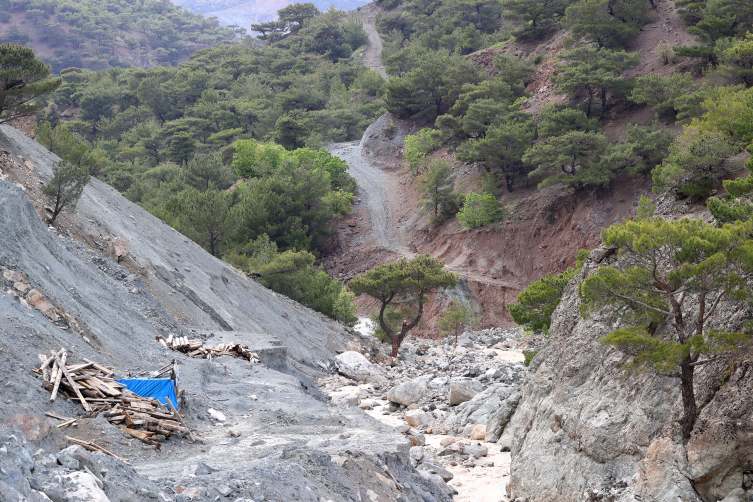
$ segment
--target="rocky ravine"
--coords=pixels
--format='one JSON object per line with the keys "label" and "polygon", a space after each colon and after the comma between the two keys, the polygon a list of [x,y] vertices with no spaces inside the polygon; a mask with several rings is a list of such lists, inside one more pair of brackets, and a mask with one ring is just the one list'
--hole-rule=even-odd
{"label": "rocky ravine", "polygon": [[363,351],[382,364],[371,364],[361,353],[350,351],[337,356],[336,367],[340,375],[321,379],[318,384],[332,402],[366,410],[372,416],[404,433],[412,443],[410,451],[411,462],[420,472],[441,477],[454,489],[456,502],[496,502],[506,500],[505,487],[509,478],[509,453],[512,438],[507,427],[520,399],[520,386],[524,373],[522,348],[537,346],[542,341],[524,338],[519,330],[490,329],[477,332],[463,333],[457,346],[452,339],[441,340],[415,339],[403,344],[397,361],[383,354],[379,347],[364,347]]}
{"label": "rocky ravine", "polygon": [[[595,271],[598,266],[613,263],[617,258],[601,247],[593,251],[581,274],[568,287],[553,317],[550,341],[532,361],[522,387],[522,399],[509,427],[513,437],[510,492],[513,498],[526,498],[532,502],[597,500],[627,502],[718,502],[746,502],[753,499],[753,361],[749,358],[730,366],[705,365],[696,375],[696,394],[701,411],[690,441],[685,448],[675,423],[681,411],[679,388],[675,380],[650,374],[627,375],[620,368],[626,359],[615,348],[600,346],[597,340],[615,328],[615,319],[607,312],[588,320],[579,317],[578,281]],[[751,311],[723,307],[713,321],[720,327],[731,330],[740,329],[743,321],[750,318]]]}

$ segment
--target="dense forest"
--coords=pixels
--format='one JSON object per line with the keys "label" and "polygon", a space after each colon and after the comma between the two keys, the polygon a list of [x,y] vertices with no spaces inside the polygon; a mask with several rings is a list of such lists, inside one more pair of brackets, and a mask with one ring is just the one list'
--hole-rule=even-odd
{"label": "dense forest", "polygon": [[113,67],[175,65],[197,49],[235,43],[237,35],[233,29],[220,27],[216,18],[205,18],[174,5],[167,0],[141,0],[136,2],[121,0],[64,0],[59,2],[50,0],[0,0],[0,41],[32,46],[57,73],[70,66],[95,70]]}
{"label": "dense forest", "polygon": [[[194,51],[189,61],[178,66],[148,69],[118,68],[96,71],[70,67],[61,72],[62,84],[47,100],[39,118],[38,140],[71,164],[85,166],[94,174],[207,248],[213,255],[224,256],[248,271],[252,265],[259,281],[333,317],[343,287],[320,270],[314,258],[328,248],[333,218],[351,208],[356,183],[347,173],[347,164],[322,149],[322,142],[360,139],[365,127],[385,111],[382,96],[385,82],[377,73],[366,69],[354,54],[367,40],[360,22],[333,8],[323,13],[308,3],[305,12],[280,40],[260,46],[248,42]],[[240,176],[247,180],[232,191],[226,191]],[[295,275],[294,286],[285,286],[284,275]],[[66,111],[75,110],[76,120],[63,120]]]}
{"label": "dense forest", "polygon": [[[350,210],[356,187],[345,165],[321,148],[324,142],[359,139],[367,125],[387,110],[397,117],[425,120],[434,125],[406,138],[404,154],[423,194],[420,210],[431,214],[432,226],[457,216],[465,229],[488,225],[505,217],[499,201],[503,190],[513,191],[534,181],[541,189],[559,183],[581,190],[608,186],[617,175],[653,176],[656,192],[669,191],[679,198],[705,198],[721,175],[743,166],[727,161],[745,150],[753,138],[753,92],[748,88],[753,77],[753,6],[732,0],[683,3],[683,16],[698,44],[685,47],[659,46],[655,55],[667,64],[683,57],[685,62],[676,73],[626,78],[624,73],[638,64],[638,54],[629,50],[644,24],[656,20],[655,4],[647,0],[559,0],[533,3],[516,0],[436,0],[432,2],[384,0],[377,24],[384,42],[382,58],[390,78],[388,82],[361,64],[360,55],[367,38],[359,20],[333,8],[321,13],[313,4],[295,4],[281,10],[278,20],[255,26],[260,38],[194,52],[186,64],[148,69],[121,68],[93,71],[73,67],[61,71],[63,83],[45,102],[39,117],[39,140],[67,161],[82,166],[204,246],[275,288],[310,305],[317,299],[328,298],[328,305],[315,307],[332,316],[347,303],[346,291],[317,267],[316,256],[328,250],[333,218]],[[468,55],[478,50],[503,47],[516,41],[540,43],[565,29],[569,30],[550,81],[572,98],[532,114],[526,110],[527,86],[543,57],[497,52],[491,69],[481,67]],[[629,125],[619,141],[608,141],[601,124],[617,102],[633,107],[652,106],[656,116],[650,123]],[[429,153],[446,147],[459,159],[481,167],[480,183],[465,193],[454,192],[455,178],[446,161],[427,162]],[[708,204],[720,223],[749,211],[746,182],[739,182],[738,197],[711,198]],[[682,123],[683,133],[674,138],[661,124]],[[724,23],[723,37],[715,26]]]}
{"label": "dense forest", "polygon": [[[619,173],[637,177],[653,172],[656,193],[671,189],[678,197],[700,197],[707,194],[725,161],[743,150],[751,140],[749,127],[753,56],[753,4],[731,0],[703,2],[681,1],[683,17],[698,44],[675,48],[665,42],[656,51],[665,64],[684,57],[692,70],[663,77],[652,74],[628,80],[623,73],[638,64],[638,53],[628,50],[644,24],[656,20],[655,4],[647,0],[557,0],[549,2],[493,1],[459,1],[431,2],[384,0],[381,5],[389,10],[381,15],[376,23],[386,41],[383,57],[391,78],[385,87],[385,104],[396,117],[433,119],[434,126],[406,139],[406,158],[415,172],[426,170],[435,181],[429,184],[435,191],[443,183],[452,183],[449,175],[436,180],[441,164],[426,165],[424,160],[432,150],[448,146],[460,160],[479,163],[493,177],[482,186],[485,194],[497,199],[500,185],[512,192],[517,184],[536,181],[541,189],[561,182],[578,190],[608,185]],[[535,116],[525,111],[526,87],[542,56],[527,58],[501,53],[494,58],[494,72],[487,72],[462,55],[491,46],[502,46],[515,39],[526,42],[545,41],[561,29],[570,29],[551,81],[571,97],[570,102],[550,105]],[[652,106],[658,117],[649,124],[628,126],[626,134],[613,145],[601,130],[601,122],[616,101]],[[665,123],[680,122],[685,127],[682,135],[675,139],[662,128],[659,118]],[[443,215],[451,218],[462,204],[448,192]],[[468,209],[501,214],[493,203]]]}

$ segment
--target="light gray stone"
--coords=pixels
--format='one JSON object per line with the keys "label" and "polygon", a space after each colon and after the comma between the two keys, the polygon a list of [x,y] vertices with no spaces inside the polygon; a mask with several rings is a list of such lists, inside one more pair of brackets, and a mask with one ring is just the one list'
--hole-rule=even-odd
{"label": "light gray stone", "polygon": [[416,468],[423,476],[423,473],[435,474],[439,476],[446,482],[451,480],[455,477],[452,473],[443,467],[437,464],[429,462],[423,462]]}
{"label": "light gray stone", "polygon": [[429,374],[407,382],[402,383],[392,388],[388,391],[386,396],[389,401],[407,406],[416,403],[426,394],[428,382],[432,380],[435,375]]}
{"label": "light gray stone", "polygon": [[352,351],[347,351],[336,356],[335,359],[338,372],[347,377],[360,382],[373,382],[385,379],[384,371],[377,365],[372,363],[364,356],[358,352]]}
{"label": "light gray stone", "polygon": [[415,427],[428,426],[433,419],[432,415],[420,409],[416,409],[408,411],[405,415],[405,420],[408,425]]}
{"label": "light gray stone", "polygon": [[451,379],[450,383],[449,398],[450,405],[457,405],[470,400],[477,394],[483,390],[483,386],[478,380],[461,377]]}
{"label": "light gray stone", "polygon": [[488,452],[488,448],[486,446],[479,444],[465,444],[462,449],[463,454],[471,456],[475,458],[479,458],[485,456],[487,456]]}

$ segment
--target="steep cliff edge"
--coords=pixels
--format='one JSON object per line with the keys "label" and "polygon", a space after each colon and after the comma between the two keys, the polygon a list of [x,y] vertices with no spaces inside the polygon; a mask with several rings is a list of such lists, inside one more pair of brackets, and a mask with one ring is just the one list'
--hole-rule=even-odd
{"label": "steep cliff edge", "polygon": [[[708,365],[696,375],[696,392],[701,411],[692,436],[685,448],[675,421],[680,417],[681,403],[677,381],[647,373],[641,375],[627,374],[620,368],[626,358],[614,348],[600,345],[598,339],[615,329],[616,318],[607,312],[583,320],[579,315],[578,284],[601,265],[611,264],[618,259],[602,247],[592,252],[581,274],[570,283],[554,315],[549,343],[532,361],[523,386],[523,397],[510,425],[513,435],[510,493],[512,498],[525,497],[531,502],[596,500],[656,502],[674,501],[735,502],[747,500],[753,493],[753,359],[738,361],[733,367]],[[724,306],[713,321],[717,327],[740,329],[743,321],[750,318],[751,311]]]}

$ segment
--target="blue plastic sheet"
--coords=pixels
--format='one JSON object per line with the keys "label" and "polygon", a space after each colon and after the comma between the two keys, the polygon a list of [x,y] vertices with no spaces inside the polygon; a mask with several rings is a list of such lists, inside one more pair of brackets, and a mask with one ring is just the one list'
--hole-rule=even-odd
{"label": "blue plastic sheet", "polygon": [[177,398],[175,392],[174,380],[168,379],[122,379],[117,381],[125,386],[130,391],[142,397],[152,397],[157,399],[162,403],[167,405],[167,401],[166,397],[169,397],[170,401],[177,406]]}

